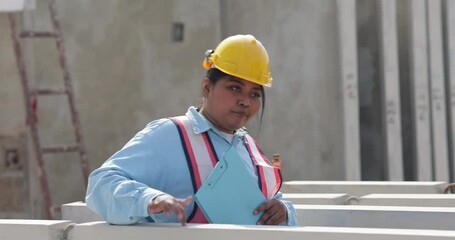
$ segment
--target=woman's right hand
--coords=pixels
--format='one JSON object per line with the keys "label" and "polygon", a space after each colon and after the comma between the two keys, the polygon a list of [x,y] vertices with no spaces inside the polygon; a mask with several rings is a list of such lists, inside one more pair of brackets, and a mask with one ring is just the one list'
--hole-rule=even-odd
{"label": "woman's right hand", "polygon": [[157,197],[148,203],[148,214],[157,214],[163,212],[168,216],[172,211],[180,221],[183,227],[186,225],[186,216],[185,207],[189,205],[193,200],[192,195],[184,199],[179,199],[167,194],[165,194]]}

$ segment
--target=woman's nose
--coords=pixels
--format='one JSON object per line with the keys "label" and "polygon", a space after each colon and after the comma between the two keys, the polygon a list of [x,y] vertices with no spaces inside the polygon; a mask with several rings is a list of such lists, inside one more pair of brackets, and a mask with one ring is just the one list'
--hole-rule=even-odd
{"label": "woman's nose", "polygon": [[250,101],[248,97],[246,96],[241,97],[238,101],[238,104],[243,107],[246,107],[250,106]]}

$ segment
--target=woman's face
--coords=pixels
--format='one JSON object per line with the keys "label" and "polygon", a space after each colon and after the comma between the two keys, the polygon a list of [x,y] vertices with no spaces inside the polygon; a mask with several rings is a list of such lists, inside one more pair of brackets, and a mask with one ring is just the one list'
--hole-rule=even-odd
{"label": "woman's face", "polygon": [[227,75],[218,80],[215,85],[211,85],[207,78],[204,79],[202,86],[203,94],[206,100],[203,104],[202,113],[219,129],[224,132],[230,133],[246,125],[252,117],[256,115],[261,105],[262,89],[260,85],[233,76]]}

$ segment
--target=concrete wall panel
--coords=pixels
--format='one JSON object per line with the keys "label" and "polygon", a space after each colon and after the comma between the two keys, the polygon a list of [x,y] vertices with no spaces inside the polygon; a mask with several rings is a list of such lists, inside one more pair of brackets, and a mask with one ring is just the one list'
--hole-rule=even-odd
{"label": "concrete wall panel", "polygon": [[[205,50],[213,47],[220,41],[219,20],[219,3],[202,1],[163,1],[112,1],[108,3],[85,1],[57,1],[58,16],[61,22],[69,69],[72,76],[76,99],[91,169],[98,167],[111,155],[120,148],[137,132],[153,119],[183,114],[190,105],[197,105],[200,101],[200,84],[204,75],[201,65]],[[13,54],[6,17],[2,13],[0,21],[0,30],[6,34],[0,34],[0,43],[2,79],[0,87],[0,110],[9,112],[0,116],[0,134],[14,135],[26,131],[22,91]],[[56,206],[69,202],[82,200],[86,192],[76,154],[58,154],[45,157],[53,199]],[[66,98],[58,96],[38,98],[39,126],[43,145],[70,144],[75,142]],[[32,73],[30,79],[33,86],[44,87],[55,87],[62,86],[62,73],[59,68],[55,46],[52,39],[24,40],[27,60],[30,64]],[[38,1],[35,11],[28,11],[17,17],[24,20],[24,26],[29,30],[43,31],[51,29],[46,1]],[[35,173],[31,173],[32,194],[30,202],[34,207],[40,208],[41,195]],[[174,41],[172,34],[174,25],[183,26],[183,41]]]}
{"label": "concrete wall panel", "polygon": [[236,1],[222,1],[222,22],[223,36],[241,33],[251,33],[261,40],[268,50],[271,61],[271,69],[274,80],[272,88],[267,93],[267,100],[264,119],[259,134],[257,124],[251,124],[252,134],[258,137],[258,141],[263,150],[269,157],[274,152],[279,152],[283,161],[283,168],[284,179],[291,180],[339,180],[344,179],[345,173],[339,169],[344,169],[343,144],[343,127],[341,101],[341,84],[339,72],[339,63],[337,39],[337,25],[335,1],[310,1],[288,0],[280,2],[270,0]]}

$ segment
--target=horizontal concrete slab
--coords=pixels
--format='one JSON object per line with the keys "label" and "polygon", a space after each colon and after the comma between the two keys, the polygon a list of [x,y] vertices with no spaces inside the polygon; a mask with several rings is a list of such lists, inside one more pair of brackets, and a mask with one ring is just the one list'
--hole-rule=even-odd
{"label": "horizontal concrete slab", "polygon": [[369,205],[392,206],[404,206],[437,207],[455,207],[455,194],[370,194],[359,198],[358,201],[350,201],[354,205]]}
{"label": "horizontal concrete slab", "polygon": [[405,193],[435,193],[433,194],[442,193],[444,189],[448,184],[444,182],[422,182],[400,181],[288,181],[283,183],[281,190],[284,193],[344,193],[358,197],[375,193],[396,193],[400,194]]}
{"label": "horizontal concrete slab", "polygon": [[290,240],[312,239],[325,240],[339,239],[362,240],[368,239],[373,240],[435,240],[451,238],[455,237],[455,231],[415,230],[393,229],[348,228],[326,227],[291,227],[269,226],[248,226],[216,224],[189,224],[183,228],[177,224],[145,224],[129,226],[115,226],[104,223],[95,222],[91,223],[78,224],[69,233],[69,240],[101,240],[148,239],[157,238],[171,240],[191,239],[242,240],[258,239],[267,240],[285,239]]}
{"label": "horizontal concrete slab", "polygon": [[3,0],[1,1],[0,2],[0,12],[11,12],[20,11],[24,10],[24,4],[25,4],[24,0]]}
{"label": "horizontal concrete slab", "polygon": [[345,204],[346,199],[350,196],[346,194],[316,194],[294,193],[284,193],[283,196],[283,200],[291,201],[294,204],[307,204],[328,205],[340,205]]}
{"label": "horizontal concrete slab", "polygon": [[86,203],[80,201],[78,202],[69,203],[61,205],[62,215],[62,219],[65,220],[69,220],[75,223],[80,223],[98,221],[102,221],[104,220],[101,216],[94,212],[86,206]]}
{"label": "horizontal concrete slab", "polygon": [[[292,194],[283,194],[283,199],[293,202],[293,204],[307,204],[330,205],[338,205],[345,204],[346,199],[349,197],[347,194]],[[61,205],[62,215],[62,220],[67,220],[71,221],[75,223],[81,223],[99,221],[105,220],[99,215],[94,212],[86,206],[86,203],[79,201],[77,202],[69,203]]]}
{"label": "horizontal concrete slab", "polygon": [[0,240],[28,240],[32,239],[37,240],[55,240],[62,239],[63,231],[70,223],[69,221],[53,220],[31,220],[9,219],[0,219]]}
{"label": "horizontal concrete slab", "polygon": [[315,226],[369,228],[385,228],[408,229],[421,229],[444,230],[455,230],[455,208],[418,207],[377,206],[338,205],[294,205],[297,212],[298,220],[300,226]]}

